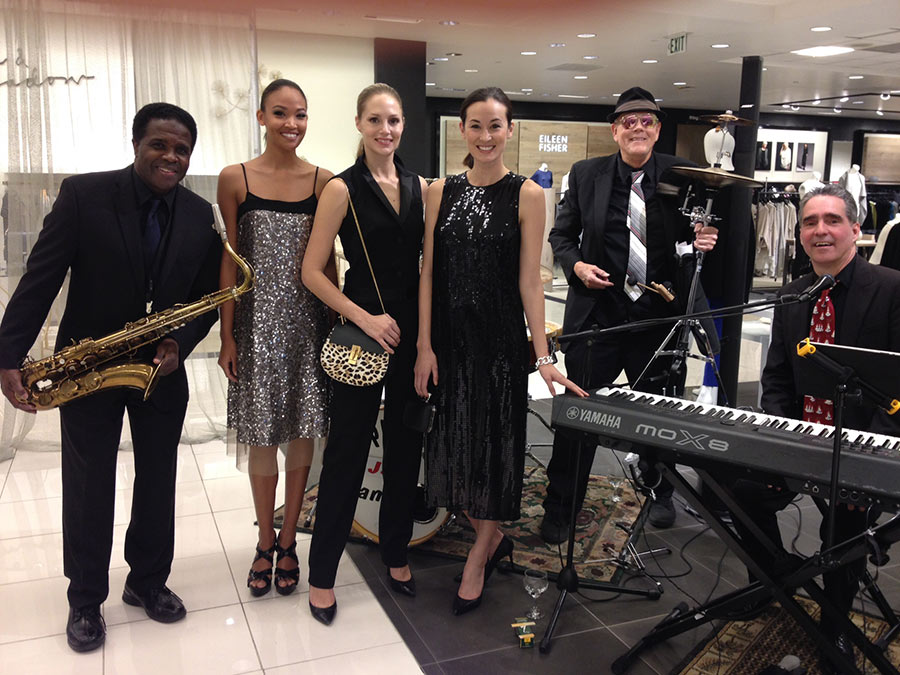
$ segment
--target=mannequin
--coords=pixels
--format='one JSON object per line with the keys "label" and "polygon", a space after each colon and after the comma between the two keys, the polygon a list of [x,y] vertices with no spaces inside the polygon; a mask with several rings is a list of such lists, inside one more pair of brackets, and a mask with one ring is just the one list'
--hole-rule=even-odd
{"label": "mannequin", "polygon": [[704,138],[704,147],[706,160],[712,166],[718,166],[724,170],[729,171],[734,171],[732,157],[735,145],[735,140],[731,133],[725,128],[719,126],[707,132]]}
{"label": "mannequin", "polygon": [[530,178],[537,183],[543,188],[551,188],[553,183],[553,176],[546,162],[542,162],[540,166]]}
{"label": "mannequin", "polygon": [[778,164],[778,170],[791,171],[792,151],[790,143],[782,142],[779,147]]}
{"label": "mannequin", "polygon": [[815,170],[812,174],[812,178],[808,179],[800,184],[798,191],[801,199],[810,191],[824,186],[821,180],[822,174]]}
{"label": "mannequin", "polygon": [[857,203],[858,209],[858,220],[861,224],[865,221],[868,210],[867,195],[864,175],[860,173],[860,166],[857,164],[852,164],[850,168],[839,178],[838,183],[848,191],[853,196]]}

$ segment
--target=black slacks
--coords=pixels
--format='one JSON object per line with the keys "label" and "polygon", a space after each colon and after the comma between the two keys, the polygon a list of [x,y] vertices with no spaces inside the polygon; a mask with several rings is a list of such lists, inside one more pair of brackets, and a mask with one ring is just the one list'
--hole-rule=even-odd
{"label": "black slacks", "polygon": [[[591,341],[572,342],[565,353],[565,362],[568,378],[586,390],[612,383],[624,369],[629,382],[635,382],[671,328],[663,327],[639,332],[619,334],[596,339]],[[573,475],[575,467],[575,452],[581,452],[580,466],[574,494],[576,510],[580,509],[584,499],[596,445],[574,441],[562,432],[556,431],[552,454],[547,470],[549,481],[544,505],[545,511],[563,520],[568,520],[573,497]],[[671,357],[660,357],[651,365],[643,379],[637,385],[635,389],[650,393],[662,393],[666,382],[665,374],[671,363]],[[672,494],[672,486],[666,482],[656,489],[656,495]],[[671,379],[680,389],[683,384],[683,376]],[[652,485],[656,482],[656,478],[645,473],[645,481]],[[666,391],[669,396],[675,393]]]}
{"label": "black slacks", "polygon": [[384,485],[379,510],[378,536],[382,561],[389,567],[404,567],[407,563],[407,548],[412,535],[413,513],[423,441],[422,434],[405,427],[402,422],[403,411],[407,402],[415,399],[414,370],[416,355],[417,318],[414,300],[412,305],[388,309],[401,329],[401,341],[391,358],[388,372],[382,383],[367,387],[356,387],[333,381],[330,428],[320,479],[315,521],[309,556],[309,584],[319,588],[333,588],[340,558],[348,538],[355,513],[384,387],[383,449],[382,468]]}
{"label": "black slacks", "polygon": [[135,468],[131,517],[125,540],[125,558],[131,568],[126,582],[138,593],[165,584],[170,572],[174,549],[174,524],[177,453],[188,397],[185,369],[180,368],[161,380],[153,395],[145,403],[139,390],[122,388],[105,391],[72,402],[60,408],[62,455],[64,574],[69,578],[68,599],[70,605],[77,608],[103,603],[109,592],[108,572],[112,546],[116,482],[116,465],[124,412],[128,411],[133,445]]}
{"label": "black slacks", "polygon": [[[773,557],[760,546],[750,545],[750,551],[756,561],[765,569],[771,569],[778,559],[788,555],[783,551],[781,534],[776,514],[794,500],[796,494],[787,490],[778,491],[760,482],[740,478],[732,483],[732,490],[735,498],[742,506],[749,517],[780,549],[777,555]],[[824,587],[827,595],[840,611],[849,612],[853,600],[859,589],[859,581],[865,569],[866,561],[864,557],[823,575]],[[835,544],[864,532],[867,526],[868,515],[866,511],[851,510],[840,504],[835,512]],[[749,530],[736,518],[733,525],[744,542],[755,542]],[[823,515],[820,531],[822,542],[826,538],[827,518]],[[823,628],[827,631],[829,627],[823,623]]]}

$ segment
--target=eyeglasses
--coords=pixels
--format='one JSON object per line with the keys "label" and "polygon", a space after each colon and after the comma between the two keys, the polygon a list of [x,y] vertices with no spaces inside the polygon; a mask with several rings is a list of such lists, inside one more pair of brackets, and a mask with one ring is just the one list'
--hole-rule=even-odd
{"label": "eyeglasses", "polygon": [[658,124],[659,120],[654,114],[647,113],[642,115],[632,114],[620,117],[616,120],[616,124],[620,125],[626,130],[630,130],[639,124],[644,128],[653,128]]}

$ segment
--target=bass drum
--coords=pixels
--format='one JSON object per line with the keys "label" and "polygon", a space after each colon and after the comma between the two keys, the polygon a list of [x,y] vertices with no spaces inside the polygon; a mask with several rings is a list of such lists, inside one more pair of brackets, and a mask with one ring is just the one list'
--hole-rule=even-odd
{"label": "bass drum", "polygon": [[[370,449],[369,456],[358,498],[357,508],[354,515],[353,530],[360,535],[374,542],[378,543],[379,508],[383,492],[382,455],[381,447],[377,447],[373,444]],[[410,546],[418,545],[432,538],[449,519],[449,512],[444,507],[427,507],[425,503],[424,466],[420,461],[419,478],[413,511],[413,528]],[[380,433],[383,410],[381,410],[377,427]]]}

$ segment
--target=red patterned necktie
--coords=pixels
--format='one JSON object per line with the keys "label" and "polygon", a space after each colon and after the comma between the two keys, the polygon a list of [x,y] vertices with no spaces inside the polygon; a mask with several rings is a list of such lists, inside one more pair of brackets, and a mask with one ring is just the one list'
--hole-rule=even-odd
{"label": "red patterned necktie", "polygon": [[[826,289],[821,294],[813,310],[809,336],[812,341],[827,344],[835,344],[835,311],[830,295],[830,289]],[[818,398],[807,395],[804,398],[804,408],[803,421],[812,422],[833,426],[833,402],[829,399]]]}

